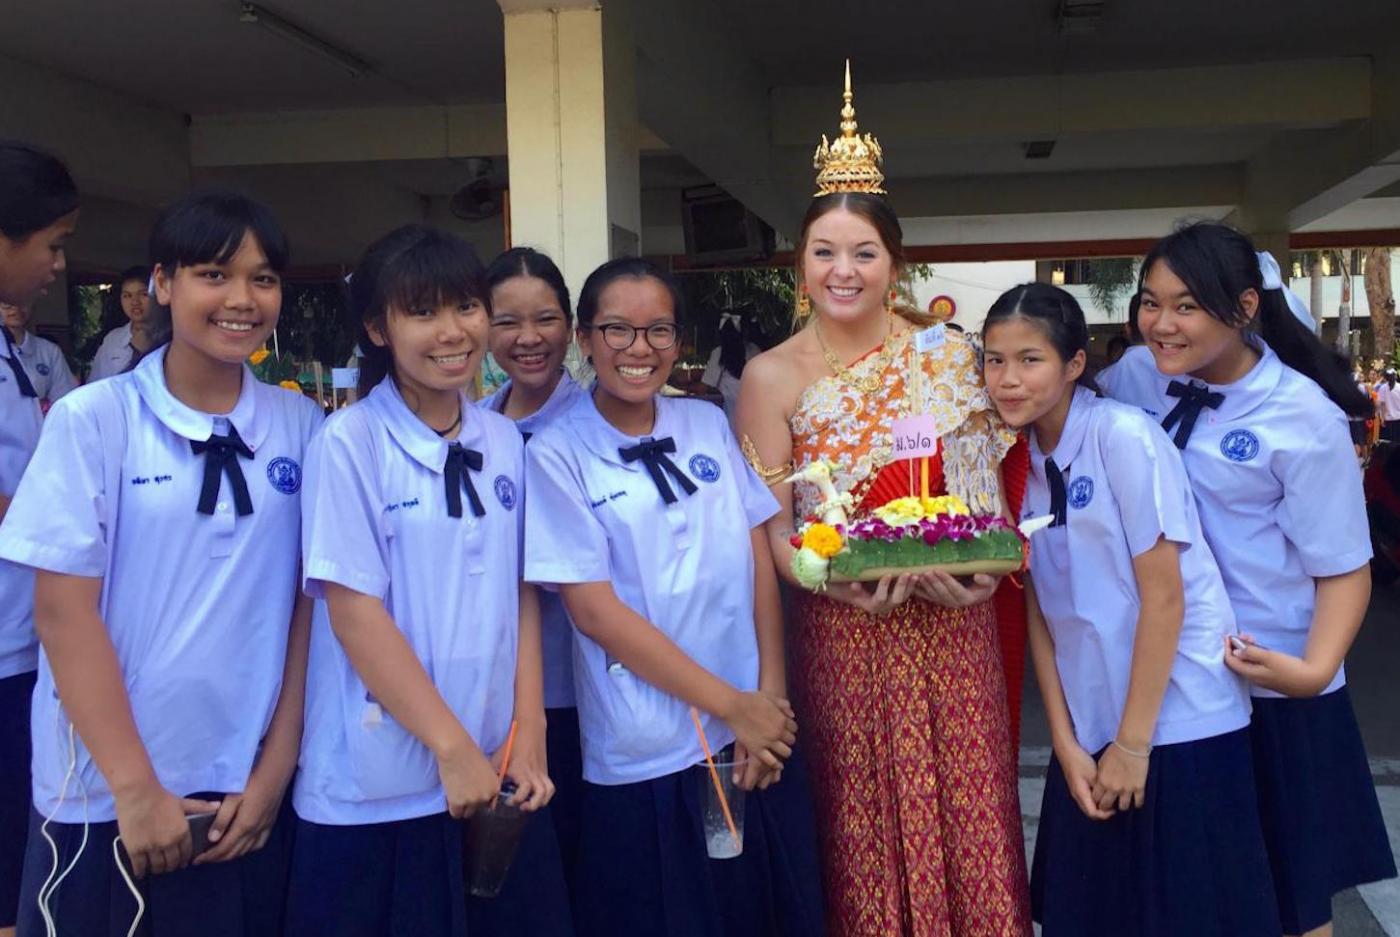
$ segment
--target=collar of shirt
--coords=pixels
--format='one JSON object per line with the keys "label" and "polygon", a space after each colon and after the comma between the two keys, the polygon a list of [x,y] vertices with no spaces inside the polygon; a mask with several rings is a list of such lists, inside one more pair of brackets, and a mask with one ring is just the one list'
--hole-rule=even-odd
{"label": "collar of shirt", "polygon": [[[441,474],[444,470],[448,453],[449,441],[439,436],[412,411],[404,400],[392,377],[386,377],[366,397],[364,403],[378,414],[399,446],[416,461],[434,473]],[[462,418],[458,436],[453,440],[466,448],[481,451],[483,458],[483,471],[490,463],[490,455],[485,444],[485,425],[480,413],[464,395],[460,395]]]}
{"label": "collar of shirt", "polygon": [[656,414],[653,430],[645,436],[630,436],[617,429],[598,411],[591,392],[580,393],[570,413],[580,421],[575,424],[578,438],[595,456],[617,467],[630,472],[646,472],[645,465],[642,461],[627,462],[620,455],[619,448],[636,445],[644,438],[661,438],[674,435],[674,415],[667,399],[659,395],[654,396]]}
{"label": "collar of shirt", "polygon": [[[137,390],[143,402],[169,430],[189,440],[201,442],[208,440],[215,427],[215,416],[189,407],[171,394],[165,382],[163,364],[168,348],[168,344],[142,359],[132,373]],[[256,451],[268,434],[270,426],[266,407],[257,407],[257,379],[246,365],[242,369],[242,384],[239,397],[232,412],[221,416],[231,424],[251,450]]]}
{"label": "collar of shirt", "polygon": [[1029,433],[1032,452],[1031,470],[1039,478],[1044,479],[1044,462],[1047,455],[1054,458],[1057,465],[1063,470],[1067,470],[1081,451],[1088,427],[1090,413],[1097,395],[1091,390],[1082,386],[1076,386],[1057,445],[1051,453],[1043,453],[1034,432]]}
{"label": "collar of shirt", "polygon": [[[567,370],[564,370],[559,381],[549,397],[539,410],[516,421],[517,428],[524,433],[534,433],[541,429],[562,413],[568,410],[582,388],[572,377]],[[504,413],[504,407],[513,382],[507,381],[503,386],[481,401],[480,405],[498,413]]]}
{"label": "collar of shirt", "polygon": [[1230,384],[1210,384],[1188,376],[1174,378],[1156,372],[1158,397],[1170,408],[1176,400],[1167,396],[1167,390],[1173,379],[1223,394],[1225,399],[1219,408],[1204,412],[1203,417],[1224,421],[1235,420],[1248,414],[1267,400],[1276,388],[1283,374],[1284,365],[1263,339],[1256,335],[1248,334],[1245,338],[1261,356],[1247,374]]}

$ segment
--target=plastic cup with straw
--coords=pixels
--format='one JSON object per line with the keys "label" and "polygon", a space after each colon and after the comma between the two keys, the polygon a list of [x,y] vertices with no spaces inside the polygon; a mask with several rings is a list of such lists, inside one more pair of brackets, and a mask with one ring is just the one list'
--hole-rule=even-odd
{"label": "plastic cup with straw", "polygon": [[487,898],[495,897],[500,891],[515,855],[528,815],[519,806],[508,803],[517,789],[505,781],[518,726],[517,721],[512,721],[498,772],[499,791],[489,808],[475,813],[468,821],[463,842],[465,886],[471,896]]}
{"label": "plastic cup with straw", "polygon": [[705,758],[705,766],[710,783],[705,785],[702,811],[707,851],[711,859],[732,858],[741,854],[743,846],[742,831],[744,799],[743,792],[734,782],[733,775],[741,763],[725,762],[726,773],[722,776],[705,735],[698,710],[692,706],[690,712]]}

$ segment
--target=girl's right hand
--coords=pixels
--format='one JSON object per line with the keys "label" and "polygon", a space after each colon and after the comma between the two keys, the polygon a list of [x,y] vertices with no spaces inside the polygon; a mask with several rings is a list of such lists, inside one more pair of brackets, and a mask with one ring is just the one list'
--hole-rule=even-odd
{"label": "girl's right hand", "polygon": [[868,590],[863,582],[830,583],[825,594],[837,600],[861,609],[875,616],[884,617],[911,597],[919,580],[918,576],[908,573],[897,576],[886,576],[879,580],[873,592]]}
{"label": "girl's right hand", "polygon": [[464,741],[438,758],[438,770],[447,800],[449,814],[454,818],[465,819],[477,811],[492,804],[497,796],[500,788],[497,775],[490,762],[475,744],[464,735]]}
{"label": "girl's right hand", "polygon": [[1077,744],[1069,743],[1055,748],[1055,754],[1065,778],[1071,797],[1085,815],[1091,819],[1106,820],[1114,817],[1114,811],[1100,809],[1093,799],[1092,792],[1098,772],[1098,765],[1090,754]]}
{"label": "girl's right hand", "polygon": [[115,794],[118,832],[130,862],[133,878],[140,879],[149,874],[162,874],[184,868],[192,860],[192,842],[186,815],[214,812],[220,807],[219,803],[176,797],[153,780],[127,793]]}
{"label": "girl's right hand", "polygon": [[795,744],[797,727],[794,710],[787,699],[772,696],[761,691],[739,693],[730,712],[722,717],[751,758],[756,757],[771,770],[779,770],[792,752],[791,746]]}

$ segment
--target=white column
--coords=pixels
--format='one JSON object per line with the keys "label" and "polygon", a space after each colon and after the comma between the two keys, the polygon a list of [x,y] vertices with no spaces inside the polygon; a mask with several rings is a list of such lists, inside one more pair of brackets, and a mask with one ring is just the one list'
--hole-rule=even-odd
{"label": "white column", "polygon": [[512,244],[532,246],[549,254],[557,262],[575,295],[589,272],[616,253],[639,253],[641,223],[635,87],[635,50],[624,3],[599,8],[596,3],[553,3],[551,10],[528,9],[532,3],[500,0],[505,16],[506,120],[510,183],[510,231]]}

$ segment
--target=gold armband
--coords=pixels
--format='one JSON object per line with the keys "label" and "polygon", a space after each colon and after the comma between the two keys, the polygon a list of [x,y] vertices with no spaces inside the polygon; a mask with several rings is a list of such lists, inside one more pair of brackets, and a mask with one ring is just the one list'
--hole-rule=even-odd
{"label": "gold armband", "polygon": [[767,486],[771,487],[780,482],[794,471],[795,464],[791,459],[777,466],[771,467],[765,465],[760,458],[750,437],[744,434],[741,438],[741,451],[746,460]]}

